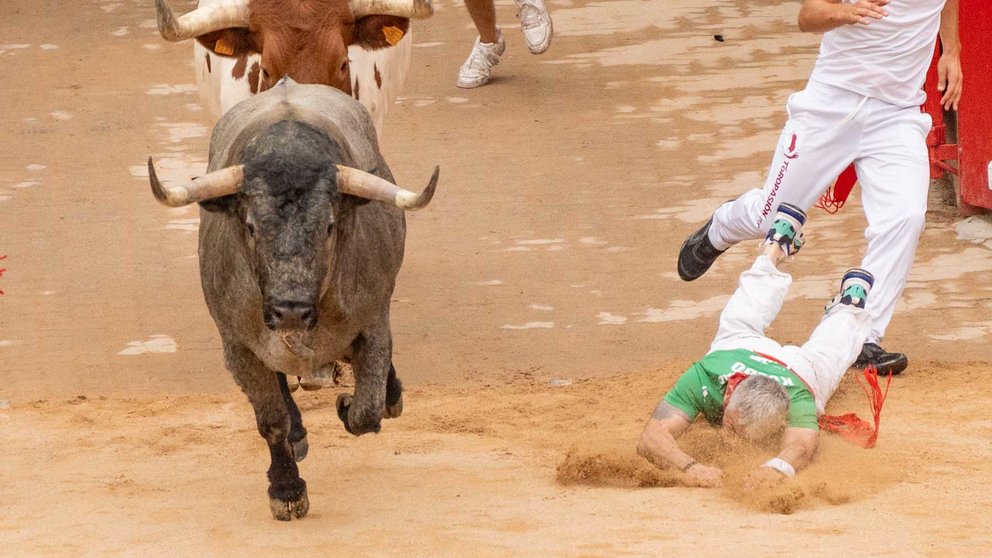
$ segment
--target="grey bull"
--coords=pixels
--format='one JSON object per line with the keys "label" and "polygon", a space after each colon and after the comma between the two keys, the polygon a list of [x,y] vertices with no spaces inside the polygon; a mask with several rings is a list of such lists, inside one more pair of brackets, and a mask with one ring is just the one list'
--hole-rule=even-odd
{"label": "grey bull", "polygon": [[286,374],[307,377],[338,359],[351,360],[355,377],[354,394],[340,394],[336,411],[350,433],[379,432],[381,419],[398,417],[402,410],[402,388],[391,359],[390,300],[404,253],[405,211],[424,207],[435,193],[438,168],[421,194],[398,188],[378,148],[374,126],[367,111],[347,94],[322,85],[300,85],[286,79],[277,86],[237,105],[216,124],[210,140],[208,173],[183,185],[162,185],[149,158],[151,191],[160,202],[173,207],[200,202],[199,255],[203,293],[222,339],[225,363],[254,408],[259,432],[270,448],[269,493],[272,514],[281,521],[305,516],[309,506],[306,487],[296,464],[307,454],[307,433],[287,385]]}

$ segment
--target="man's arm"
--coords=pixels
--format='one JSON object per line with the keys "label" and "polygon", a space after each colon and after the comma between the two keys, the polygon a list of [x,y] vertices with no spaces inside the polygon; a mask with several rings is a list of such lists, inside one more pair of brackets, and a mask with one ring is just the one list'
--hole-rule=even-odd
{"label": "man's arm", "polygon": [[723,473],[720,469],[701,464],[680,449],[675,439],[685,432],[692,420],[681,410],[662,400],[657,406],[642,434],[637,447],[638,453],[657,467],[662,469],[672,467],[682,470],[688,485],[704,487],[715,487],[720,485]]}
{"label": "man's arm", "polygon": [[811,428],[798,428],[790,427],[785,429],[783,437],[782,446],[777,458],[787,462],[797,471],[807,467],[811,462],[818,447],[819,437],[819,431]]}
{"label": "man's arm", "polygon": [[785,430],[783,437],[782,447],[778,455],[761,466],[758,470],[748,474],[745,480],[745,487],[751,489],[761,486],[774,485],[786,478],[790,478],[797,472],[810,464],[817,450],[819,438],[819,431],[812,428],[802,428],[790,427]]}
{"label": "man's arm", "polygon": [[961,46],[958,29],[958,0],[947,0],[941,14],[940,38],[942,49],[941,57],[938,63],[938,90],[943,92],[941,103],[945,110],[957,110],[962,90],[962,74],[960,62],[960,56]]}
{"label": "man's arm", "polygon": [[859,0],[854,3],[842,3],[842,0],[804,0],[799,13],[798,22],[799,29],[803,32],[822,33],[844,25],[854,24],[869,25],[872,19],[881,19],[889,14],[883,8],[891,0]]}

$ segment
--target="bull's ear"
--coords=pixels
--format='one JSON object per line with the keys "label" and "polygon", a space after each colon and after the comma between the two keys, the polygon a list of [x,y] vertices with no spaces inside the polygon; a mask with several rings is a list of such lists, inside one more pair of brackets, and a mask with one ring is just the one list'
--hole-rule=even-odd
{"label": "bull's ear", "polygon": [[387,48],[396,45],[406,34],[409,30],[409,19],[395,16],[383,15],[373,15],[359,18],[355,23],[352,43],[367,50],[374,50]]}
{"label": "bull's ear", "polygon": [[248,29],[240,28],[227,28],[198,36],[196,40],[203,46],[214,54],[221,56],[237,58],[261,52],[252,33]]}
{"label": "bull's ear", "polygon": [[199,202],[200,207],[209,212],[222,213],[234,212],[236,198],[236,194],[229,195],[210,199]]}

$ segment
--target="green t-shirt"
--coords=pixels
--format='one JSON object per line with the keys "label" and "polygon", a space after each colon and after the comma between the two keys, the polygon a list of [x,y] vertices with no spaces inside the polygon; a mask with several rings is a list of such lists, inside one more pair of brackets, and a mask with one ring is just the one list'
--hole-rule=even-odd
{"label": "green t-shirt", "polygon": [[748,375],[757,374],[768,376],[781,383],[789,395],[788,427],[818,429],[817,414],[814,397],[804,382],[793,372],[779,363],[746,349],[714,351],[692,365],[677,381],[675,385],[664,397],[664,401],[683,411],[693,420],[701,412],[713,426],[722,426],[724,394],[728,378],[738,372]]}

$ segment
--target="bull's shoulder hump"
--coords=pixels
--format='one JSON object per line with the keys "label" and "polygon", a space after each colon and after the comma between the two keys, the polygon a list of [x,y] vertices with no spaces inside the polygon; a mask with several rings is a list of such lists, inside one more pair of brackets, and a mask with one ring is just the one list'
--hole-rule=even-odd
{"label": "bull's shoulder hump", "polygon": [[222,166],[232,163],[239,146],[260,129],[283,120],[293,120],[307,123],[344,142],[360,165],[372,167],[381,159],[374,124],[371,117],[365,107],[345,93],[325,85],[306,85],[287,83],[275,87],[241,102],[225,114],[215,127],[211,139],[211,163]]}

